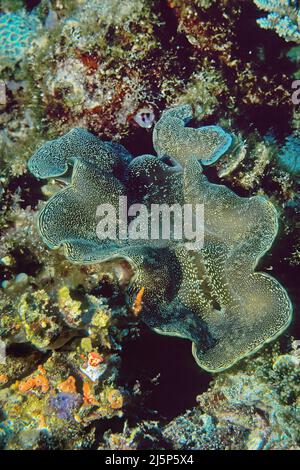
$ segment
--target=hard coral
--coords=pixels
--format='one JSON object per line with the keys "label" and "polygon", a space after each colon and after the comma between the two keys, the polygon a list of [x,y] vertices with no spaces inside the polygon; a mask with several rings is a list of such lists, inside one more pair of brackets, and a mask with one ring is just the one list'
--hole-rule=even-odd
{"label": "hard coral", "polygon": [[[178,32],[184,34],[191,46],[192,50],[191,54],[197,66],[191,77],[192,83],[188,83],[184,94],[193,98],[193,104],[199,105],[203,104],[204,112],[216,112],[218,108],[222,108],[222,114],[226,109],[233,119],[238,115],[244,114],[245,109],[250,112],[254,123],[259,121],[257,106],[280,107],[291,112],[290,95],[290,80],[282,65],[278,65],[281,71],[280,75],[268,66],[270,51],[265,47],[259,52],[257,45],[260,39],[252,40],[257,33],[250,18],[256,14],[255,9],[247,2],[238,0],[211,2],[207,2],[183,0],[170,0],[169,5],[178,21]],[[201,92],[195,97],[192,85]],[[245,24],[242,29],[239,24]]]}
{"label": "hard coral", "polygon": [[97,0],[92,2],[85,0],[78,4],[71,15],[61,19],[53,31],[47,33],[44,43],[33,50],[28,58],[27,72],[32,77],[28,91],[30,104],[34,95],[39,111],[43,110],[44,119],[63,133],[67,128],[81,126],[93,130],[96,134],[116,139],[127,135],[132,125],[132,118],[141,109],[151,107],[172,94],[170,89],[163,89],[164,81],[171,77],[175,80],[180,71],[178,61],[172,51],[165,50],[159,30],[164,26],[164,20],[155,3],[149,0],[127,0],[120,2],[116,0]]}
{"label": "hard coral", "polygon": [[[121,341],[130,334],[131,325],[130,316],[125,307],[109,307],[104,298],[90,298],[90,304],[82,315],[87,329],[85,338],[90,344],[90,351],[88,355],[79,340],[69,345],[68,349],[44,352],[38,351],[33,352],[29,342],[19,335],[11,350],[7,351],[6,365],[0,365],[0,405],[2,413],[0,419],[0,448],[12,449],[27,448],[49,449],[58,448],[90,448],[94,440],[95,422],[101,418],[105,426],[109,419],[123,414],[123,391],[117,387],[116,380],[119,373],[120,359],[116,351],[121,350]],[[105,374],[97,378],[93,383],[82,374],[81,367],[86,363],[92,364],[96,368],[100,365],[105,365]],[[20,357],[13,356],[13,350],[20,350],[26,349]],[[5,319],[5,314],[1,313],[1,318]],[[95,325],[91,323],[95,318]]]}
{"label": "hard coral", "polygon": [[[69,164],[75,162],[71,184],[52,197],[41,212],[39,218],[39,228],[43,239],[49,247],[56,248],[63,244],[67,257],[72,261],[85,264],[100,263],[104,269],[107,262],[114,264],[119,275],[125,269],[132,273],[128,294],[134,298],[144,287],[142,319],[157,332],[190,339],[193,343],[193,353],[200,366],[211,371],[219,371],[228,368],[242,358],[256,351],[284,331],[290,322],[292,307],[286,292],[276,280],[264,273],[253,272],[259,260],[272,244],[278,229],[277,213],[271,203],[263,197],[241,198],[225,187],[210,183],[203,174],[201,166],[195,157],[195,146],[200,144],[201,152],[196,155],[204,163],[215,161],[230,145],[231,137],[217,126],[197,130],[184,127],[184,118],[189,119],[190,108],[182,106],[165,113],[154,130],[154,142],[159,157],[145,155],[132,160],[124,148],[100,140],[81,130],[75,129],[65,136],[48,143],[36,152],[28,164],[37,177],[60,175],[66,171]],[[190,204],[193,208],[197,204],[205,204],[205,247],[194,246],[190,252],[182,238],[178,241],[149,240],[140,235],[133,240],[129,238],[99,240],[96,229],[96,210],[99,205],[110,203],[112,208],[117,208],[120,196],[129,196],[129,202],[138,200],[149,208],[154,204]],[[131,266],[124,268],[124,260]]]}
{"label": "hard coral", "polygon": [[7,66],[13,66],[22,59],[32,43],[32,39],[36,36],[39,28],[41,24],[37,17],[33,14],[26,14],[24,10],[16,13],[4,13],[0,14],[0,72]]}

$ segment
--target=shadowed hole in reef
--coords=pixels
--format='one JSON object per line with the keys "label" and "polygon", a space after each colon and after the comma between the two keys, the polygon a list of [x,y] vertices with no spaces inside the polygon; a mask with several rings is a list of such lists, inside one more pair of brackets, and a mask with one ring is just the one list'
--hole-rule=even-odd
{"label": "shadowed hole in reef", "polygon": [[39,200],[45,199],[41,191],[41,187],[45,184],[42,180],[39,180],[27,173],[13,178],[12,178],[9,183],[1,200],[0,206],[6,205],[10,205],[13,201],[13,196],[17,197],[16,200],[22,209],[26,209],[29,205],[33,209],[37,207]]}
{"label": "shadowed hole in reef", "polygon": [[34,253],[31,252],[27,247],[23,246],[19,246],[19,247],[11,251],[12,257],[16,260],[15,264],[14,269],[15,274],[21,273],[25,273],[30,276],[35,276],[39,272],[42,267],[41,263],[38,260]]}
{"label": "shadowed hole in reef", "polygon": [[[132,389],[137,380],[141,383],[141,391],[149,391],[150,380],[160,375],[156,385],[151,384],[151,391],[149,395],[145,394],[142,410],[139,408],[140,419],[159,418],[169,420],[175,417],[196,405],[196,396],[206,390],[212,377],[197,365],[192,355],[190,341],[178,338],[160,335],[153,332],[146,326],[142,324],[140,336],[124,345],[122,356],[122,363],[119,384]],[[154,416],[151,412],[155,411],[159,414]]]}
{"label": "shadowed hole in reef", "polygon": [[300,302],[299,277],[298,273],[299,269],[298,265],[291,266],[289,263],[292,253],[296,248],[297,239],[296,241],[297,234],[291,233],[287,235],[283,233],[282,224],[278,236],[275,240],[270,251],[261,259],[255,271],[261,271],[266,273],[278,280],[287,291],[293,307],[293,317],[290,325],[284,333],[283,337],[288,338],[292,335],[295,339],[299,339],[300,333],[300,323],[299,306]]}

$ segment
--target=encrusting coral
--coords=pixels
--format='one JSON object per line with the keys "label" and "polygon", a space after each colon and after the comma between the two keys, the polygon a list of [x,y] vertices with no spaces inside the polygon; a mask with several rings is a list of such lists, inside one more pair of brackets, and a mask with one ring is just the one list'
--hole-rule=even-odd
{"label": "encrusting coral", "polygon": [[[269,52],[265,46],[258,54],[259,47],[254,44],[261,42],[256,30],[242,29],[239,25],[258,17],[256,9],[251,7],[250,2],[237,0],[205,2],[207,6],[203,7],[203,2],[184,0],[170,0],[168,3],[177,19],[178,31],[186,37],[191,46],[193,53],[192,57],[197,65],[185,90],[193,99],[193,106],[204,105],[204,111],[216,111],[216,107],[221,108],[223,114],[228,112],[233,120],[239,115],[251,113],[252,122],[259,120],[256,106],[280,107],[283,111],[290,107],[289,76],[284,70],[282,64],[278,65],[280,69],[280,75],[276,67],[267,68]],[[194,93],[193,88],[199,91],[198,95]],[[190,88],[194,81],[194,87]]]}
{"label": "encrusting coral", "polygon": [[198,406],[170,422],[162,431],[165,439],[174,449],[213,449],[224,450],[228,449],[261,450],[271,450],[298,449],[300,441],[299,422],[300,363],[299,358],[299,341],[293,341],[292,350],[285,354],[280,354],[277,344],[272,349],[268,348],[259,356],[246,360],[242,368],[234,368],[217,375],[211,383],[208,391],[197,397]]}
{"label": "encrusting coral", "polygon": [[278,35],[282,37],[287,41],[292,41],[300,44],[300,13],[299,2],[296,0],[254,0],[254,3],[260,8],[268,12],[267,17],[259,19],[258,23],[262,28],[274,30]]}
{"label": "encrusting coral", "polygon": [[[291,320],[292,307],[286,292],[277,281],[267,274],[254,272],[257,262],[272,245],[278,229],[277,214],[272,204],[264,197],[240,198],[226,187],[210,183],[203,174],[201,165],[193,155],[195,144],[200,144],[199,160],[208,163],[214,161],[227,150],[232,138],[218,126],[195,129],[184,127],[183,115],[187,122],[191,117],[191,107],[181,106],[164,113],[154,130],[154,144],[159,156],[145,155],[132,159],[122,146],[101,141],[83,130],[75,129],[65,136],[47,143],[36,152],[29,161],[29,167],[36,176],[44,178],[63,175],[70,164],[74,165],[71,183],[52,197],[41,211],[39,217],[39,230],[44,241],[51,249],[64,245],[66,256],[73,262],[87,264],[111,262],[119,276],[129,282],[128,293],[132,300],[144,287],[142,319],[157,332],[190,339],[193,343],[193,353],[200,367],[214,372],[226,369],[242,358],[256,351],[283,332]],[[150,208],[152,204],[188,204],[195,209],[196,204],[203,204],[205,209],[204,230],[204,247],[186,247],[187,239],[151,240],[140,234],[133,239],[126,237],[98,239],[95,213],[99,204],[109,204],[117,210],[120,196],[129,196],[129,202],[135,202],[138,193],[139,202]]]}

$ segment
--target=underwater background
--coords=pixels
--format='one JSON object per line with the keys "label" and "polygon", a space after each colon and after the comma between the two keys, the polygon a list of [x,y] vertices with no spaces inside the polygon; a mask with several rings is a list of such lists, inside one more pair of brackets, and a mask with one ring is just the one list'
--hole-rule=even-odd
{"label": "underwater background", "polygon": [[[300,112],[300,6],[297,0],[47,0],[38,1],[0,0],[0,430],[0,449],[119,449],[275,450],[300,448],[299,214]],[[104,264],[103,247],[93,243],[87,215],[94,193],[113,202],[122,187],[133,201],[175,201],[187,198],[177,188],[182,176],[169,176],[165,155],[180,161],[191,197],[203,198],[209,209],[208,223],[224,231],[220,245],[213,244],[197,265],[205,301],[191,298],[199,285],[190,283],[192,260],[176,246],[157,254],[156,247],[109,246]],[[218,328],[207,319],[208,333],[194,315],[225,302],[226,285],[247,297],[242,282],[247,259],[258,280],[269,279],[273,289],[258,287],[257,302],[237,312],[220,326],[225,365],[216,355],[206,358],[215,345],[209,339]],[[241,343],[241,351],[232,339],[235,330],[241,338],[252,338],[256,346]],[[237,196],[243,197],[244,212],[235,208]],[[136,283],[130,282],[134,265],[138,274]],[[73,171],[70,162],[75,148],[77,153]],[[65,197],[73,188],[72,205]],[[259,308],[271,315],[265,322]],[[237,237],[228,234],[232,223]],[[70,132],[74,128],[86,129],[82,133]],[[233,247],[227,257],[227,244]]]}

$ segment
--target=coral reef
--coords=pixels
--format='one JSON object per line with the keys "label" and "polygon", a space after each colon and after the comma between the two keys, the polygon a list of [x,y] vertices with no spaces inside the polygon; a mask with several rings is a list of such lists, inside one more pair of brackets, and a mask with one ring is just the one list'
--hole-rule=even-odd
{"label": "coral reef", "polygon": [[[288,325],[291,319],[291,304],[284,289],[268,275],[253,272],[258,260],[270,247],[277,233],[277,216],[272,204],[262,197],[242,199],[225,187],[211,184],[204,177],[196,156],[205,164],[213,162],[229,148],[232,138],[220,128],[213,126],[196,129],[184,127],[184,121],[192,118],[190,106],[180,106],[164,113],[154,129],[154,144],[159,158],[149,155],[138,157],[132,160],[123,147],[102,141],[78,128],[64,136],[46,144],[33,155],[28,166],[36,176],[44,178],[62,175],[73,160],[74,166],[71,184],[51,198],[39,215],[39,230],[44,241],[50,248],[64,247],[66,255],[71,261],[89,264],[110,262],[117,264],[128,262],[134,274],[129,287],[131,294],[145,289],[142,319],[159,333],[180,336],[193,341],[193,353],[200,366],[211,371],[223,370],[278,336]],[[137,233],[133,238],[126,229],[125,236],[116,235],[117,221],[112,219],[104,223],[112,223],[114,232],[100,239],[95,215],[100,204],[109,205],[117,212],[120,198],[134,191],[144,191],[139,203],[146,203],[149,208],[154,204],[190,204],[194,211],[197,204],[205,204],[206,216],[204,233],[205,245],[198,247],[195,240],[189,254],[188,238],[178,237],[167,249],[147,235]],[[157,276],[161,276],[163,290],[157,290]],[[171,296],[170,287],[178,285],[178,291]],[[165,156],[175,162],[170,166],[164,163]],[[157,257],[164,259],[164,266],[158,267]]]}
{"label": "coral reef", "polygon": [[[14,69],[1,74],[6,81],[6,108],[0,119],[0,155],[4,170],[15,176],[24,173],[26,160],[38,145],[66,132],[73,127],[84,127],[101,137],[116,141],[134,134],[138,127],[149,129],[158,113],[167,106],[179,103],[189,103],[194,107],[196,118],[211,117],[215,123],[221,114],[227,125],[248,113],[255,124],[261,126],[258,106],[279,110],[280,119],[287,121],[291,115],[289,71],[278,50],[277,68],[280,74],[266,65],[274,48],[270,51],[263,45],[263,50],[255,50],[255,45],[249,44],[250,52],[245,52],[245,38],[236,26],[249,16],[248,2],[174,1],[163,7],[159,2],[127,0],[120,9],[117,1],[83,1],[72,0],[64,3],[57,1],[43,2],[26,17],[38,17],[41,25],[38,45],[33,41],[23,61]],[[147,125],[140,116],[146,110],[151,117]],[[51,27],[47,27],[49,15],[57,17]],[[14,14],[5,7],[5,14]],[[246,37],[255,37],[252,30]],[[173,27],[177,21],[177,32]]]}
{"label": "coral reef", "polygon": [[[235,120],[237,114],[249,113],[254,123],[258,119],[257,113],[257,106],[280,107],[286,116],[287,111],[290,106],[289,77],[284,64],[278,64],[279,74],[276,67],[271,69],[265,66],[268,62],[271,51],[263,43],[261,51],[252,39],[258,33],[238,26],[258,13],[251,9],[249,2],[235,1],[206,2],[207,8],[203,7],[202,2],[185,0],[171,0],[169,4],[178,21],[178,32],[185,35],[191,46],[193,59],[197,65],[191,77],[191,82],[186,89],[194,97],[193,102],[194,106],[204,107],[215,114],[221,109],[229,114],[231,120]],[[197,96],[193,95],[195,87],[201,91]],[[211,104],[215,101],[214,106],[211,110]]]}
{"label": "coral reef", "polygon": [[292,41],[300,44],[300,12],[299,5],[297,0],[254,0],[254,3],[261,9],[262,9],[268,13],[267,17],[259,19],[258,23],[262,28],[274,30],[278,35],[282,37],[287,41]]}
{"label": "coral reef", "polygon": [[278,156],[280,166],[292,175],[296,177],[300,177],[300,140],[299,133],[295,132],[295,133],[287,137],[285,143],[280,152]]}
{"label": "coral reef", "polygon": [[287,354],[281,355],[278,350],[267,351],[260,357],[247,363],[239,370],[234,370],[218,375],[211,384],[208,392],[197,397],[198,407],[177,418],[166,426],[163,431],[163,435],[167,442],[175,449],[200,449],[235,450],[239,449],[248,450],[268,450],[299,449],[300,442],[299,427],[299,350],[295,341],[295,348]]}

